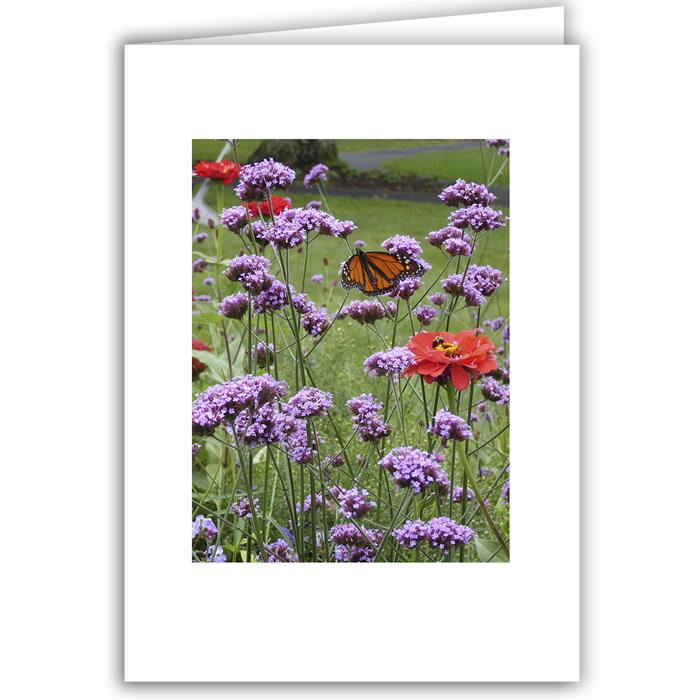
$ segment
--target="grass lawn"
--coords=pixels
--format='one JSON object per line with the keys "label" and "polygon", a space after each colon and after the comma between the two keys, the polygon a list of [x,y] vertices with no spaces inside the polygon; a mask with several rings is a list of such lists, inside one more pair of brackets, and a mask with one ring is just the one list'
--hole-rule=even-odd
{"label": "grass lawn", "polygon": [[[352,152],[374,150],[400,150],[418,147],[434,146],[457,143],[453,140],[419,140],[397,139],[370,139],[358,140],[348,139],[337,141],[339,155]],[[197,139],[192,141],[192,162],[195,163],[201,160],[211,161],[216,160],[225,143],[222,139]],[[245,139],[239,141],[238,147],[239,151],[239,156],[245,164],[260,144],[261,140]],[[233,160],[233,155],[230,151],[226,158]]]}
{"label": "grass lawn", "polygon": [[[473,148],[455,151],[444,151],[411,155],[389,159],[381,163],[380,167],[390,171],[405,174],[413,173],[427,175],[432,175],[445,180],[453,181],[460,177],[468,181],[486,182],[488,173],[493,177],[503,163],[503,157],[498,156],[495,149],[485,148]],[[509,179],[509,164],[507,163],[494,184],[507,188]]]}

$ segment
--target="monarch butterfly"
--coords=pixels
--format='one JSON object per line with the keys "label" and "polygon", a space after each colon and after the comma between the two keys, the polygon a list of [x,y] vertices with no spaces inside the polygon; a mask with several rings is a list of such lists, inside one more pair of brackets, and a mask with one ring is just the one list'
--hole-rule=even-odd
{"label": "monarch butterfly", "polygon": [[368,252],[358,251],[345,261],[341,269],[341,283],[345,289],[358,288],[364,295],[375,296],[392,291],[400,281],[408,277],[421,277],[426,270],[413,259],[408,257],[382,251]]}

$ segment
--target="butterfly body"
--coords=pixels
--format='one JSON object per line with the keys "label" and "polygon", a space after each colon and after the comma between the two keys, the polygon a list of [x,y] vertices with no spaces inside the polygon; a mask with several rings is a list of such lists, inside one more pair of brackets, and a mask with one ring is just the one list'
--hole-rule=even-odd
{"label": "butterfly body", "polygon": [[370,296],[385,294],[396,288],[400,281],[409,277],[419,277],[423,275],[424,269],[418,262],[410,257],[384,251],[373,251],[367,252],[360,250],[351,256],[341,267],[341,283],[344,288],[349,289],[356,288],[364,294]]}

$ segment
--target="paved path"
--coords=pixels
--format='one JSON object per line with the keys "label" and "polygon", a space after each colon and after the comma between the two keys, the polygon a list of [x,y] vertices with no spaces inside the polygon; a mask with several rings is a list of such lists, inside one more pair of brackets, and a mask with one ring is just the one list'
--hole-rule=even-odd
{"label": "paved path", "polygon": [[415,147],[406,149],[380,150],[375,150],[341,153],[340,158],[353,168],[360,170],[367,170],[379,168],[380,163],[386,160],[399,157],[411,156],[415,154],[443,151],[451,151],[478,148],[481,141],[477,140],[464,140],[459,142],[440,146]]}

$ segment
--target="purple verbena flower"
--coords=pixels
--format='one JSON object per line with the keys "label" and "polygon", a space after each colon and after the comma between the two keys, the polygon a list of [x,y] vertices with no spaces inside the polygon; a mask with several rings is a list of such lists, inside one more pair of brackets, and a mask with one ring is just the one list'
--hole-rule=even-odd
{"label": "purple verbena flower", "polygon": [[487,400],[495,402],[499,405],[503,405],[509,401],[510,393],[509,387],[496,381],[494,378],[486,376],[482,381],[480,386],[482,394]]}
{"label": "purple verbena flower", "polygon": [[239,183],[234,190],[240,199],[248,201],[265,199],[271,193],[278,190],[286,190],[296,177],[293,169],[268,158],[256,163],[245,165],[239,173]]}
{"label": "purple verbena flower", "polygon": [[316,309],[315,305],[312,301],[308,299],[308,295],[305,293],[293,294],[292,295],[292,304],[295,310],[301,315],[312,312]]}
{"label": "purple verbena flower", "polygon": [[457,210],[449,216],[450,223],[459,228],[465,228],[469,227],[472,231],[477,232],[488,230],[492,230],[504,227],[508,219],[502,212],[480,204],[473,204],[471,206]]}
{"label": "purple verbena flower", "polygon": [[279,310],[286,306],[288,301],[287,289],[284,283],[274,278],[271,284],[267,289],[260,292],[253,300],[253,308],[257,314],[261,314],[269,310]]}
{"label": "purple verbena flower", "polygon": [[207,277],[202,280],[203,284],[207,286],[213,286],[215,283],[215,279],[212,277]]}
{"label": "purple verbena flower", "polygon": [[242,206],[237,206],[223,209],[220,218],[220,222],[227,230],[234,232],[240,232],[246,224],[248,220],[248,213],[246,208]]}
{"label": "purple verbena flower", "polygon": [[487,320],[483,322],[485,326],[490,328],[494,331],[498,331],[503,325],[506,319],[500,316],[492,320]]}
{"label": "purple verbena flower", "polygon": [[285,405],[285,411],[289,413],[296,418],[306,418],[326,415],[333,404],[332,394],[313,387],[304,387],[289,399]]}
{"label": "purple verbena flower", "polygon": [[438,195],[439,199],[445,204],[449,206],[469,206],[473,204],[478,204],[489,206],[496,200],[496,196],[491,193],[483,184],[469,183],[462,179],[458,179],[454,184],[447,187]]}
{"label": "purple verbena flower", "polygon": [[421,326],[429,326],[434,318],[437,316],[437,310],[429,306],[425,305],[419,305],[415,308],[414,313],[416,318],[419,322]]}
{"label": "purple verbena flower", "polygon": [[416,258],[423,252],[421,247],[417,240],[409,236],[403,235],[395,235],[382,242],[381,247],[389,252],[403,257]]}
{"label": "purple verbena flower", "polygon": [[330,323],[325,307],[320,308],[305,314],[301,317],[301,324],[305,331],[312,337],[316,337],[322,334],[328,327]]}
{"label": "purple verbena flower", "polygon": [[358,436],[362,442],[375,442],[384,437],[388,436],[391,432],[390,428],[379,415],[379,411],[383,408],[383,404],[375,400],[371,394],[362,394],[347,401],[346,405],[353,414],[353,423],[357,432]]}
{"label": "purple verbena flower", "polygon": [[467,279],[479,292],[485,296],[491,296],[499,288],[503,281],[503,276],[500,270],[491,267],[487,265],[482,266],[472,265],[469,269],[467,275]]}
{"label": "purple verbena flower", "polygon": [[369,492],[365,489],[361,490],[356,486],[351,489],[344,491],[339,497],[339,503],[340,511],[345,517],[358,519],[364,517],[368,512],[376,507],[376,502],[368,500]]}
{"label": "purple verbena flower", "polygon": [[203,294],[201,295],[196,295],[193,297],[193,301],[200,302],[207,302],[211,301],[211,296],[209,295]]}
{"label": "purple verbena flower", "polygon": [[360,248],[362,248],[366,246],[365,242],[359,239],[356,239],[354,242],[354,246],[359,249]]}
{"label": "purple verbena flower", "polygon": [[359,530],[353,523],[335,525],[329,532],[329,539],[337,545],[334,552],[334,559],[339,562],[369,562],[373,560],[375,550],[383,538],[381,533],[361,526]]}
{"label": "purple verbena flower", "polygon": [[247,375],[237,377],[221,384],[216,384],[209,387],[194,399],[192,411],[192,425],[194,434],[204,434],[211,433],[217,425],[230,424],[245,408],[255,412],[262,406],[286,394],[287,386],[285,382],[277,381],[267,373],[259,376]]}
{"label": "purple verbena flower", "polygon": [[388,350],[375,353],[365,359],[364,364],[364,370],[374,377],[387,376],[391,376],[396,379],[403,373],[406,368],[415,363],[413,353],[405,347],[395,347]]}
{"label": "purple verbena flower", "polygon": [[244,288],[252,293],[258,293],[270,287],[274,278],[267,274],[270,262],[267,258],[255,255],[242,255],[232,259],[223,273],[228,279],[234,282],[240,282]]}
{"label": "purple verbena flower", "polygon": [[248,295],[242,292],[238,292],[230,296],[224,297],[220,303],[218,313],[223,317],[239,320],[244,316],[248,308]]}
{"label": "purple verbena flower", "polygon": [[222,563],[227,561],[226,554],[221,546],[210,545],[207,549],[205,554],[205,558],[207,562],[218,563]]}
{"label": "purple verbena flower", "polygon": [[324,281],[324,276],[321,274],[315,274],[310,277],[311,281],[317,284],[322,284]]}
{"label": "purple verbena flower", "polygon": [[[240,517],[252,517],[250,502],[247,497],[243,497],[231,504],[229,511]],[[253,502],[253,507],[256,513],[261,511],[258,499],[254,497]]]}
{"label": "purple verbena flower", "polygon": [[326,165],[320,163],[311,168],[308,173],[304,177],[303,182],[305,187],[310,188],[315,184],[319,184],[321,182],[327,182],[329,169]]}
{"label": "purple verbena flower", "polygon": [[[267,556],[267,563],[289,563],[298,562],[298,558],[296,554],[285,540],[281,538],[274,542],[263,545]],[[258,561],[265,561],[265,558],[257,557]]]}
{"label": "purple verbena flower", "polygon": [[463,238],[451,237],[446,239],[443,245],[445,251],[450,257],[463,256],[470,256],[472,253],[472,247],[471,243]]}
{"label": "purple verbena flower", "polygon": [[192,273],[199,273],[203,272],[206,267],[208,263],[202,258],[197,258],[192,263]]}
{"label": "purple verbena flower", "polygon": [[199,536],[203,537],[210,542],[216,537],[218,530],[212,519],[198,514],[192,524],[192,540]]}
{"label": "purple verbena flower", "polygon": [[435,436],[440,438],[441,445],[445,448],[449,439],[460,441],[474,438],[472,432],[467,422],[459,416],[454,415],[446,410],[441,409],[435,414],[432,425],[428,428],[428,432]]}
{"label": "purple verbena flower", "polygon": [[501,498],[508,507],[510,504],[510,481],[511,480],[507,479],[504,484],[501,491]]}
{"label": "purple verbena flower", "polygon": [[192,456],[194,456],[198,454],[201,448],[201,444],[196,442],[192,444]]}
{"label": "purple verbena flower", "polygon": [[464,234],[462,230],[454,226],[447,226],[436,231],[433,231],[427,234],[426,239],[428,243],[434,246],[439,247],[447,240],[450,238],[462,238]]}
{"label": "purple verbena flower", "polygon": [[372,323],[385,317],[386,313],[384,306],[378,300],[355,300],[345,307],[345,311],[348,316],[362,324],[367,323]]}
{"label": "purple verbena flower", "polygon": [[410,298],[418,289],[422,285],[422,280],[418,277],[409,277],[399,281],[395,288],[386,295],[396,298],[397,297],[406,300]]}
{"label": "purple verbena flower", "polygon": [[306,204],[306,208],[309,209],[315,209],[317,210],[322,209],[322,202],[321,202],[317,200],[311,200]]}
{"label": "purple verbena flower", "polygon": [[428,297],[431,302],[436,306],[442,306],[447,299],[446,295],[442,293],[435,293]]}
{"label": "purple verbena flower", "polygon": [[379,461],[379,466],[387,469],[391,474],[398,488],[409,487],[416,494],[424,491],[434,483],[440,488],[445,488],[449,483],[445,470],[440,466],[433,456],[421,450],[408,447],[399,447],[394,449]]}
{"label": "purple verbena flower", "polygon": [[208,233],[204,232],[199,232],[201,233],[197,233],[194,237],[194,240],[199,243],[203,241],[208,239]]}

